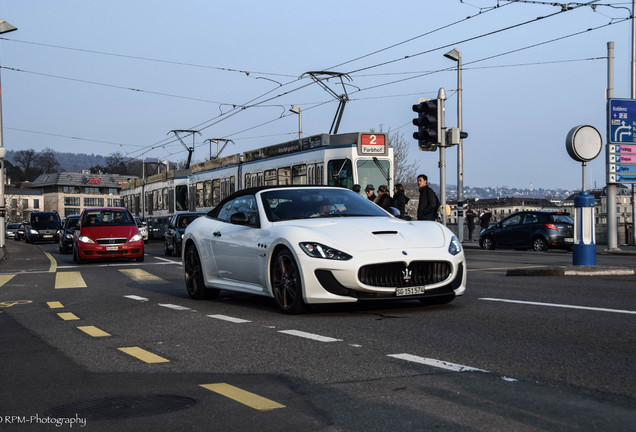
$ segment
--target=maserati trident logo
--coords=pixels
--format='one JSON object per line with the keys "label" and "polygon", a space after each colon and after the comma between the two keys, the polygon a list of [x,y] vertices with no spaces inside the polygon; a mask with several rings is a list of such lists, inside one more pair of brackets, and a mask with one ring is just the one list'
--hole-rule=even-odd
{"label": "maserati trident logo", "polygon": [[402,275],[403,279],[405,282],[409,282],[411,280],[412,272],[408,267],[406,269],[402,271]]}

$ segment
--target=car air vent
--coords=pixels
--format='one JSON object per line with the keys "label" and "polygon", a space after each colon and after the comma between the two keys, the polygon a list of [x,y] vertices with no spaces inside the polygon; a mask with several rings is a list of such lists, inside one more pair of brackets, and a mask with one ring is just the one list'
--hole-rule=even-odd
{"label": "car air vent", "polygon": [[394,235],[398,233],[398,231],[374,231],[376,232],[371,232],[375,235],[387,235],[389,234]]}

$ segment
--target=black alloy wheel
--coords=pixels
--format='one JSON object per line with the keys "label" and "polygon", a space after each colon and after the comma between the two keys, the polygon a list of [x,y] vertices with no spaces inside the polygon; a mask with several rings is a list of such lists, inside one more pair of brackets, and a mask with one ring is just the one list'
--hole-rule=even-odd
{"label": "black alloy wheel", "polygon": [[536,237],[533,241],[533,249],[536,251],[547,251],[548,247],[547,243],[544,239],[540,237]]}
{"label": "black alloy wheel", "polygon": [[489,250],[494,250],[494,242],[492,238],[493,237],[487,236],[480,239],[480,245],[482,249]]}
{"label": "black alloy wheel", "polygon": [[198,300],[208,298],[216,298],[218,295],[220,290],[216,289],[209,289],[205,286],[202,268],[200,258],[196,247],[194,244],[190,244],[186,251],[184,266],[185,276],[185,282],[188,293],[191,298]]}
{"label": "black alloy wheel", "polygon": [[302,284],[299,270],[295,260],[292,254],[289,250],[285,249],[276,254],[271,271],[271,277],[272,289],[277,306],[286,314],[296,314],[301,313],[304,309],[304,302],[302,296]]}

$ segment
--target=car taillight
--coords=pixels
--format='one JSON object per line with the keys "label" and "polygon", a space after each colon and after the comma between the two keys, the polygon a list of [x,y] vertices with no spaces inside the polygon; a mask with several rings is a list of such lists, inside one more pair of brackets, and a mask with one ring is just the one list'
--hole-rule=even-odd
{"label": "car taillight", "polygon": [[548,223],[544,224],[546,226],[546,228],[558,231],[558,227],[556,225]]}

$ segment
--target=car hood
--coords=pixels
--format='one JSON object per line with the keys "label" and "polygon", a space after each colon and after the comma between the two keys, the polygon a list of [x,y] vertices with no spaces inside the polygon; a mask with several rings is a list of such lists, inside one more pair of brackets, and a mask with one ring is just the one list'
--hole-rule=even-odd
{"label": "car hood", "polygon": [[107,227],[83,227],[81,230],[81,234],[93,239],[108,238],[129,238],[138,233],[138,228],[135,226],[111,226]]}
{"label": "car hood", "polygon": [[442,248],[446,244],[447,236],[451,233],[443,226],[436,222],[426,221],[406,221],[395,218],[373,217],[346,217],[341,218],[329,218],[314,220],[302,220],[285,222],[285,230],[295,228],[307,229],[307,234],[297,233],[290,237],[300,240],[298,234],[306,236],[307,241],[313,240],[322,242],[330,246],[350,251],[363,251],[389,249],[422,248]]}

